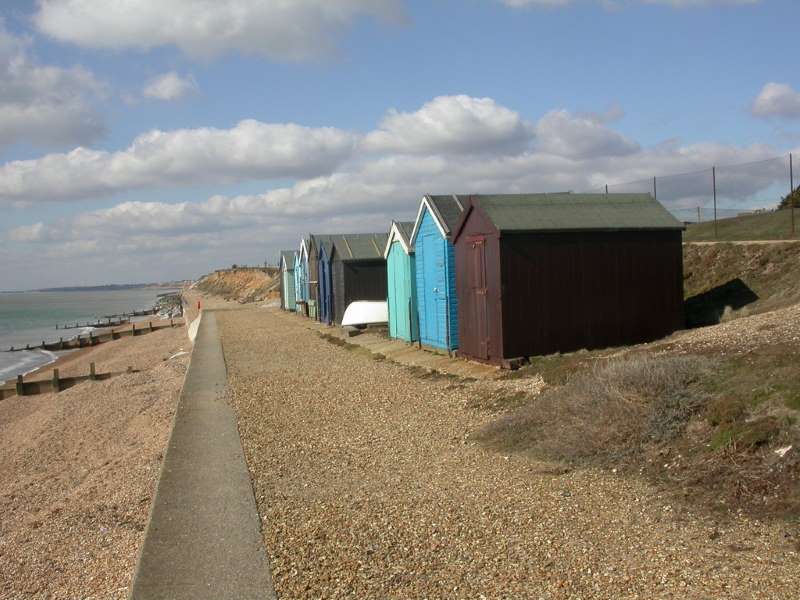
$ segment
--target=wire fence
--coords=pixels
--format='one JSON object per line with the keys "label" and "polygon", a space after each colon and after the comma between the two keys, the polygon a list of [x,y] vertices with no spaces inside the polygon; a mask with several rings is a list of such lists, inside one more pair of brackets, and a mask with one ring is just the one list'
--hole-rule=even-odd
{"label": "wire fence", "polygon": [[[696,171],[666,175],[620,183],[611,183],[589,191],[597,193],[650,193],[681,221],[687,224],[687,236],[710,239],[721,236],[744,240],[749,235],[754,239],[787,239],[796,237],[800,216],[794,209],[800,205],[800,189],[794,185],[794,156],[788,155],[742,164],[714,166]],[[732,219],[751,216],[755,218]]]}

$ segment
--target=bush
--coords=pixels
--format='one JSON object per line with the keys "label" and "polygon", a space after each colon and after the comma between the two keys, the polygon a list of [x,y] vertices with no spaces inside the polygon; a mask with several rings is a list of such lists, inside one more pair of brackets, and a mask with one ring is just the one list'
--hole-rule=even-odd
{"label": "bush", "polygon": [[534,402],[526,405],[490,424],[476,434],[477,438],[496,448],[508,451],[528,451],[550,458],[569,461],[596,457],[616,458],[639,450],[647,441],[664,441],[681,434],[690,417],[704,404],[705,396],[694,384],[708,365],[707,361],[698,357],[655,357],[639,355],[598,364],[586,372],[573,375],[564,386],[546,391]]}

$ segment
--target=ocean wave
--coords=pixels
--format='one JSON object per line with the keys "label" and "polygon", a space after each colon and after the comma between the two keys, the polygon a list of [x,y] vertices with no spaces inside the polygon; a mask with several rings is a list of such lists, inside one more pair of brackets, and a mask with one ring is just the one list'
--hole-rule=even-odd
{"label": "ocean wave", "polygon": [[42,367],[53,363],[58,359],[58,355],[50,351],[38,349],[40,350],[23,351],[10,353],[6,352],[0,353],[0,384],[13,379],[18,375],[26,375]]}

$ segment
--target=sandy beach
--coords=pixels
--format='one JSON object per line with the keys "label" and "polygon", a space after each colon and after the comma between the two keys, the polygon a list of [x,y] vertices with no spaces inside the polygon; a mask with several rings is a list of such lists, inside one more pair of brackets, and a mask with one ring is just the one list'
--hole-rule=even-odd
{"label": "sandy beach", "polygon": [[132,368],[138,371],[102,381],[86,382],[57,394],[7,398],[0,402],[0,554],[0,598],[126,598],[147,521],[149,509],[191,349],[184,326],[123,339],[75,352],[42,369],[42,379],[57,365],[62,376],[86,374],[92,361],[100,373]]}

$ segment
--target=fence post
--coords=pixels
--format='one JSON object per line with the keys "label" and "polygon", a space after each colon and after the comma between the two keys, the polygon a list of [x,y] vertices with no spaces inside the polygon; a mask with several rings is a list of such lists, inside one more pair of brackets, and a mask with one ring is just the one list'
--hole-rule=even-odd
{"label": "fence post", "polygon": [[136,322],[132,323],[132,327],[131,332],[132,330],[132,336],[135,337],[136,335],[136,330],[135,323]]}
{"label": "fence post", "polygon": [[25,394],[23,378],[23,375],[19,375],[17,376],[16,387],[16,392],[19,397],[24,396]]}
{"label": "fence post", "polygon": [[95,364],[96,363],[92,362],[90,364],[90,368],[89,379],[93,381],[96,379],[96,369]]}
{"label": "fence post", "polygon": [[795,217],[794,208],[795,202],[794,195],[793,172],[793,156],[791,152],[789,155],[790,187],[789,204],[791,218],[791,234],[793,238],[795,234]]}
{"label": "fence post", "polygon": [[714,218],[714,232],[715,240],[718,236],[717,217],[717,204],[716,181],[716,168],[714,165],[712,168],[712,176],[713,196]]}
{"label": "fence post", "polygon": [[56,393],[60,392],[60,386],[59,369],[55,368],[57,369],[53,369],[52,384],[52,390]]}
{"label": "fence post", "polygon": [[608,196],[608,184],[605,184],[605,195]]}
{"label": "fence post", "polygon": [[653,190],[654,200],[657,200],[657,187],[656,178],[654,175],[653,180]]}

